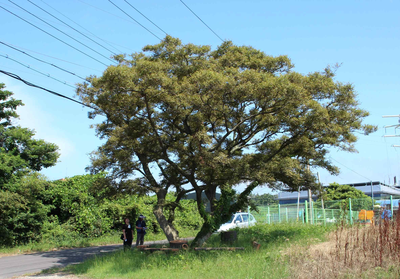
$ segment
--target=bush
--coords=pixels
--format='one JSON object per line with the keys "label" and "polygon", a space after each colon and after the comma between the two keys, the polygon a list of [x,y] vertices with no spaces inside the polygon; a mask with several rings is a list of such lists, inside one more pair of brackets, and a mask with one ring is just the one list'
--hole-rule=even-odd
{"label": "bush", "polygon": [[192,200],[182,200],[181,203],[181,207],[176,210],[176,219],[174,224],[178,230],[178,231],[183,228],[193,230],[199,230],[203,223],[203,220],[200,215],[197,209],[197,206],[196,201]]}
{"label": "bush", "polygon": [[7,190],[0,191],[0,235],[2,236],[0,239],[0,245],[4,246],[8,246],[26,243],[40,239],[43,223],[46,222],[50,207],[43,204],[40,199],[42,193],[46,183],[47,183],[45,179],[36,173],[32,173],[24,177],[17,182],[9,186]]}
{"label": "bush", "polygon": [[[161,233],[160,227],[153,213],[153,208],[156,202],[156,196],[140,196],[133,194],[125,194],[121,193],[112,195],[104,194],[112,192],[104,179],[104,174],[90,175],[81,175],[66,179],[51,182],[36,173],[31,173],[1,192],[0,193],[0,246],[9,246],[42,240],[60,245],[74,239],[80,238],[84,239],[101,236],[121,230],[124,218],[128,217],[133,225],[140,214],[145,215],[149,233]],[[202,223],[194,200],[183,200],[180,207],[176,208],[174,224],[178,230],[187,231],[197,230]],[[174,195],[167,195],[167,201],[174,201]],[[103,192],[100,183],[105,183]]]}
{"label": "bush", "polygon": [[334,229],[334,226],[325,226],[313,225],[298,223],[280,223],[278,224],[269,225],[265,224],[258,224],[254,226],[247,228],[243,228],[239,230],[239,234],[242,239],[246,239],[247,242],[255,241],[263,245],[278,244],[282,242],[290,241],[294,241],[306,238],[320,238],[325,236],[325,233]]}

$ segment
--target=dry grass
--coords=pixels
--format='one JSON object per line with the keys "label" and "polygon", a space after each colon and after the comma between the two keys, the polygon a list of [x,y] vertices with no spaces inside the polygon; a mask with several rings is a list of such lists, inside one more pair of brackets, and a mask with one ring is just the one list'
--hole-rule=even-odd
{"label": "dry grass", "polygon": [[397,214],[396,220],[392,221],[386,220],[375,226],[365,226],[357,225],[350,227],[343,225],[330,235],[329,240],[330,241],[310,246],[306,251],[291,247],[290,252],[288,254],[292,268],[292,278],[400,278],[400,271],[399,267],[400,261],[400,214]]}

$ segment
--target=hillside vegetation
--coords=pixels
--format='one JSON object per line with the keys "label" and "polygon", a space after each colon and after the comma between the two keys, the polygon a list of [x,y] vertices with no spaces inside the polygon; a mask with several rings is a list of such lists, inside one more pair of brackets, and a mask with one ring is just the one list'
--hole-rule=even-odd
{"label": "hillside vegetation", "polygon": [[[13,188],[7,191],[4,195],[0,195],[0,220],[2,236],[0,240],[0,252],[7,253],[13,253],[17,251],[35,251],[49,250],[53,248],[70,247],[78,247],[120,242],[119,237],[124,218],[128,217],[134,222],[139,214],[144,214],[149,228],[146,240],[166,239],[152,213],[155,197],[130,193],[122,193],[112,192],[114,188],[108,187],[103,174],[91,175],[82,175],[58,181],[49,181],[35,172],[20,179],[18,183],[13,184]],[[196,230],[200,228],[202,222],[193,200],[182,200],[182,206],[176,211],[174,224],[183,236],[194,235]],[[174,197],[168,196],[169,200]]]}

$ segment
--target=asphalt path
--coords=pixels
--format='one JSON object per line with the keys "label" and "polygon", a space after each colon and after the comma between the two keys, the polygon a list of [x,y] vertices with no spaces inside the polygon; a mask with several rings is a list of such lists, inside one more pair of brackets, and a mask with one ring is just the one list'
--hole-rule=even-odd
{"label": "asphalt path", "polygon": [[[81,248],[77,248],[54,251],[22,255],[9,256],[0,258],[0,279],[12,278],[12,277],[35,273],[39,272],[43,270],[55,267],[63,267],[72,264],[76,264],[82,262],[90,257],[102,255],[106,253],[112,252],[123,248],[122,244],[118,245],[112,245]],[[164,240],[160,241],[145,242],[144,245],[161,244],[168,244],[168,240]]]}

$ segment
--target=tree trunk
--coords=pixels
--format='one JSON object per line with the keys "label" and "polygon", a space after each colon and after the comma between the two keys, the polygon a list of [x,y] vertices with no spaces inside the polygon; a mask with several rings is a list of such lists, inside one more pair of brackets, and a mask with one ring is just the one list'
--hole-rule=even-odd
{"label": "tree trunk", "polygon": [[208,186],[206,190],[204,192],[206,196],[209,201],[210,205],[210,212],[214,212],[215,211],[215,207],[216,191],[216,187],[212,186]]}
{"label": "tree trunk", "polygon": [[174,227],[166,218],[163,213],[163,209],[161,205],[156,205],[154,209],[153,208],[153,212],[161,228],[166,236],[168,241],[172,241],[178,239],[179,237],[179,233]]}
{"label": "tree trunk", "polygon": [[204,223],[200,231],[196,236],[194,240],[191,244],[191,247],[200,247],[207,241],[210,236],[211,238],[212,233],[209,228],[211,226],[208,224]]}
{"label": "tree trunk", "polygon": [[[236,212],[248,203],[248,199],[247,198],[251,193],[254,188],[258,186],[258,182],[254,181],[239,195],[238,200],[234,203],[232,203],[233,199],[234,191],[221,189],[221,194],[218,207],[218,210],[213,210],[210,212],[205,212],[203,204],[201,200],[201,191],[196,191],[198,209],[200,214],[204,221],[203,225],[200,231],[196,236],[194,241],[192,242],[191,247],[196,247],[203,245],[206,240],[211,236],[213,232],[218,230],[221,225],[227,221],[228,221],[232,214]],[[215,197],[215,192],[216,188],[212,189],[207,193],[210,198],[214,195]],[[210,203],[215,205],[214,200]]]}

